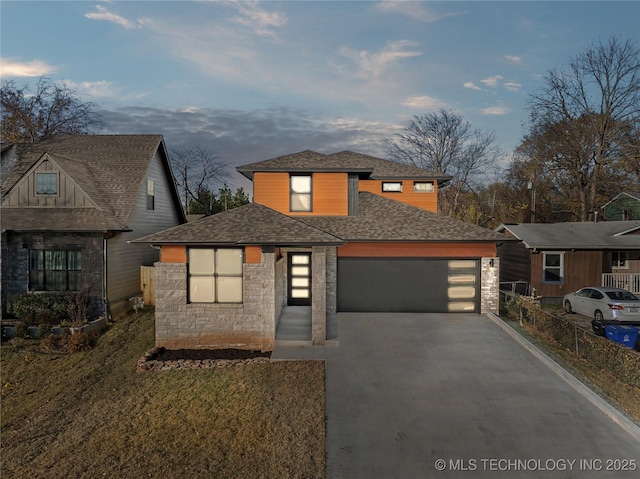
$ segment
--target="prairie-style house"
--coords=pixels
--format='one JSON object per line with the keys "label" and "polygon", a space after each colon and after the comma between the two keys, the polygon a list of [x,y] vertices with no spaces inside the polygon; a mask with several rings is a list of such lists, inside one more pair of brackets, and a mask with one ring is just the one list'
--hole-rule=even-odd
{"label": "prairie-style house", "polygon": [[451,177],[403,164],[348,151],[326,155],[309,150],[236,168],[253,182],[253,203],[160,232],[136,240],[161,248],[160,262],[156,263],[156,345],[171,348],[237,348],[271,350],[274,346],[277,325],[284,308],[296,305],[310,308],[313,344],[325,344],[328,318],[340,312],[458,312],[481,313],[498,310],[498,262],[496,244],[505,236],[437,213],[437,192]]}

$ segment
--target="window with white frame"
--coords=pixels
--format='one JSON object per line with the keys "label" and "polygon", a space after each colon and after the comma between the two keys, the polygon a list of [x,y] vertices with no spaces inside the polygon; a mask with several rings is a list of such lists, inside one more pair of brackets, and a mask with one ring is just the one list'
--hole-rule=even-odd
{"label": "window with white frame", "polygon": [[620,267],[625,268],[627,265],[627,252],[625,251],[613,251],[612,254],[612,266],[615,267]]}
{"label": "window with white frame", "polygon": [[290,211],[295,212],[308,212],[312,211],[312,179],[311,175],[292,175],[290,178]]}
{"label": "window with white frame", "polygon": [[564,254],[561,252],[545,252],[543,255],[543,283],[548,284],[563,284],[563,258]]}
{"label": "window with white frame", "polygon": [[243,248],[188,248],[188,259],[189,303],[242,303],[243,297],[243,279],[242,275],[243,259]]}
{"label": "window with white frame", "polygon": [[58,192],[58,174],[54,172],[55,173],[50,173],[36,173],[36,194],[41,195],[56,195]]}
{"label": "window with white frame", "polygon": [[430,181],[415,181],[414,184],[414,192],[434,192],[434,183]]}
{"label": "window with white frame", "polygon": [[382,192],[402,192],[402,182],[382,182]]}

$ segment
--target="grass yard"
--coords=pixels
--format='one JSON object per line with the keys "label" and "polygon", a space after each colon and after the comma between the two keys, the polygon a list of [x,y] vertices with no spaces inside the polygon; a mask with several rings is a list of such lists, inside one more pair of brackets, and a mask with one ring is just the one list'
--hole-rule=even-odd
{"label": "grass yard", "polygon": [[2,386],[1,413],[1,476],[17,478],[66,478],[70,477],[155,478],[213,477],[218,478],[325,478],[325,390],[323,362],[287,362],[261,363],[218,369],[135,373],[137,360],[153,345],[153,312],[147,312],[123,318],[109,328],[91,351],[66,355],[37,353],[29,344],[21,351],[8,344],[2,345],[0,367]]}

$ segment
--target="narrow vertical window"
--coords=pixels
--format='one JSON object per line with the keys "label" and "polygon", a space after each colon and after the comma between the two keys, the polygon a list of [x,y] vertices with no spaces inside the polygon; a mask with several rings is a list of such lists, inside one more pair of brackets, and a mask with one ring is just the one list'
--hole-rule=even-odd
{"label": "narrow vertical window", "polygon": [[147,179],[147,210],[154,210],[155,208],[155,200],[154,185],[154,181],[150,179]]}
{"label": "narrow vertical window", "polygon": [[312,177],[309,175],[292,175],[290,178],[290,211],[295,212],[308,212],[312,211]]}
{"label": "narrow vertical window", "polygon": [[58,177],[57,173],[36,173],[36,194],[41,195],[56,195],[58,192],[57,181]]}

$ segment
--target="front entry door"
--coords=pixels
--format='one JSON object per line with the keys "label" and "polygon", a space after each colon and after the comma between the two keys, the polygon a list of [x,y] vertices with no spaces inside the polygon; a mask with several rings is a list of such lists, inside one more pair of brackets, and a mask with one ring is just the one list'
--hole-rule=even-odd
{"label": "front entry door", "polygon": [[311,253],[288,253],[288,298],[287,305],[307,306],[311,305]]}

